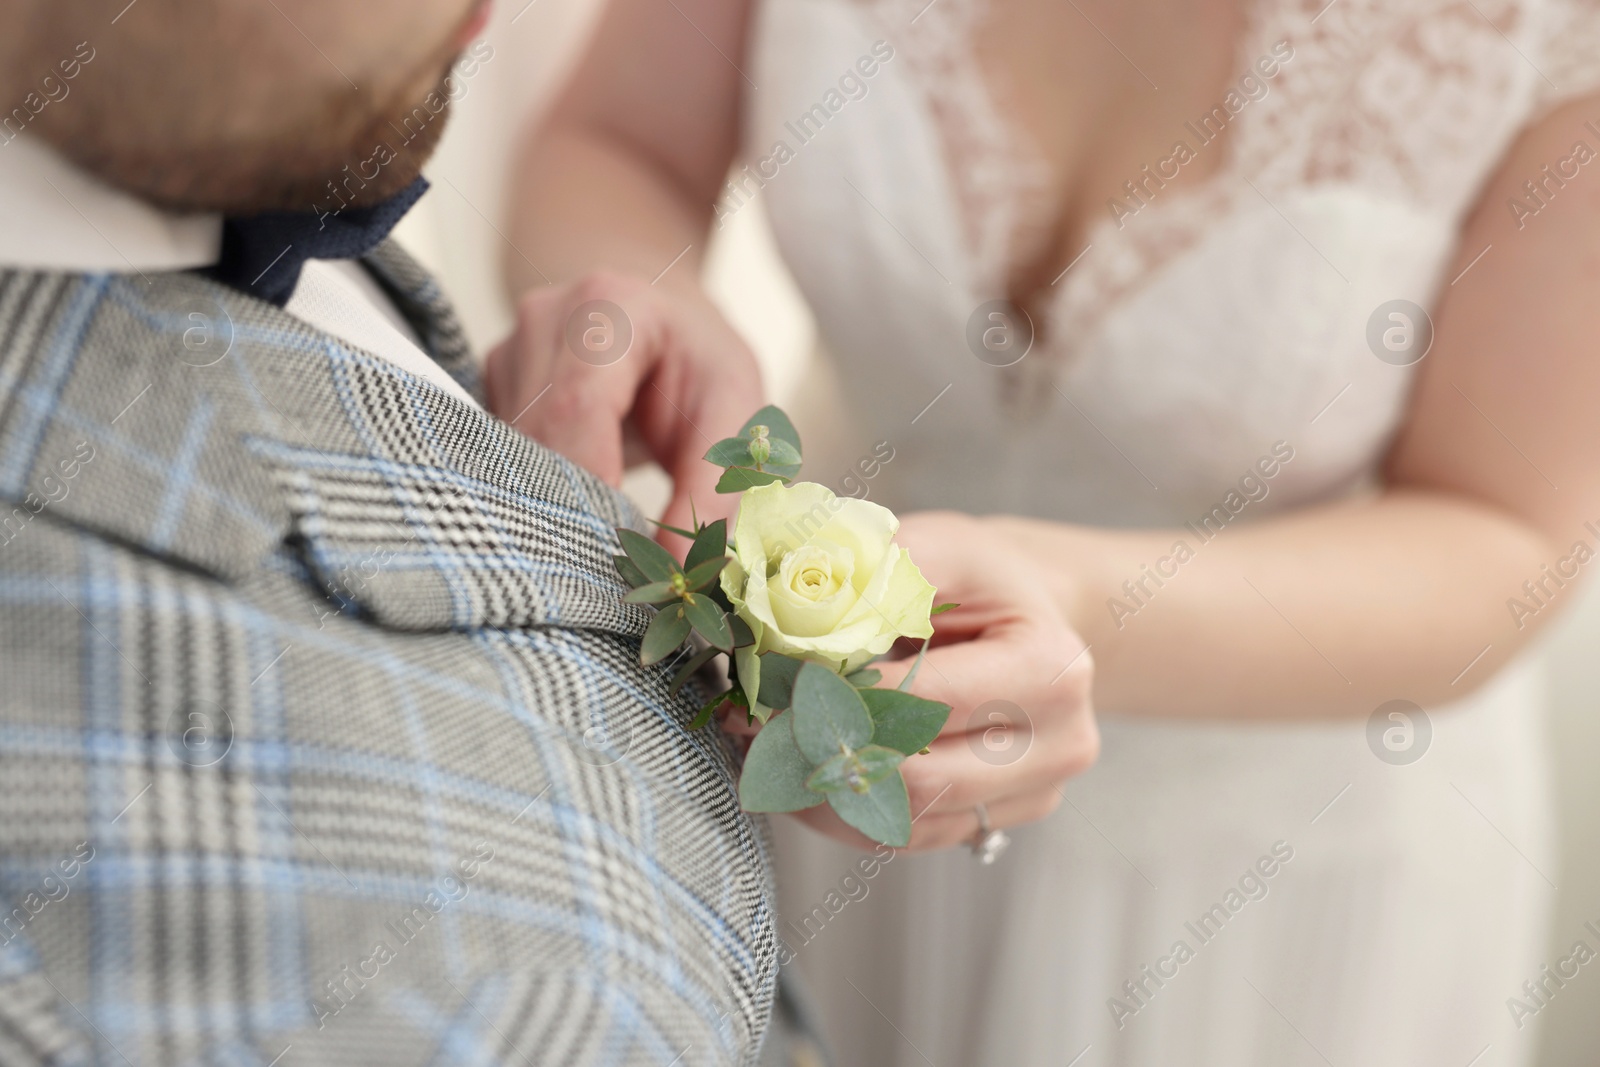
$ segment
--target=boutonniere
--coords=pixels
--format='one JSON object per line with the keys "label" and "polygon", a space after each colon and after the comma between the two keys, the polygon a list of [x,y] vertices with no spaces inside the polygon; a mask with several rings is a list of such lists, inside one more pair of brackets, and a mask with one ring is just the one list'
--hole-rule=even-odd
{"label": "boutonniere", "polygon": [[[907,692],[922,656],[898,689],[875,688],[882,675],[869,665],[902,638],[922,639],[924,653],[933,632],[931,616],[956,605],[933,606],[935,591],[894,538],[900,524],[890,510],[865,500],[837,496],[819,483],[796,481],[802,462],[801,440],[786,414],[770,405],[751,418],[740,435],[714,443],[704,458],[725,469],[716,491],[741,494],[731,537],[724,519],[675,532],[693,541],[683,561],[632,529],[618,529],[624,553],[615,557],[619,574],[633,588],[624,599],[657,609],[641,643],[641,663],[647,666],[688,654],[671,683],[674,693],[718,654],[730,657],[730,686],[705,704],[688,728],[701,729],[727,703],[764,725],[750,745],[738,787],[742,807],[751,812],[791,812],[828,803],[845,822],[877,842],[904,847],[910,840],[912,818],[900,764],[919,753],[937,736],[952,709]],[[693,632],[707,646],[690,654],[685,646]]]}

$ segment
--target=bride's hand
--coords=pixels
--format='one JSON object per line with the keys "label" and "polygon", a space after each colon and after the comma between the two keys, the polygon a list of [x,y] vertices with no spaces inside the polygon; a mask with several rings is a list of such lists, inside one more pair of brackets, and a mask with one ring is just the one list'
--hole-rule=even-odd
{"label": "bride's hand", "polygon": [[[572,283],[533,290],[520,299],[514,332],[489,354],[484,381],[491,411],[532,437],[616,486],[626,467],[625,438],[634,434],[673,479],[673,495],[662,522],[687,529],[691,523],[690,497],[702,521],[731,516],[738,497],[713,492],[721,470],[701,458],[715,440],[737,434],[744,420],[763,403],[760,376],[752,353],[705,298],[655,286],[631,276],[599,272]],[[666,533],[662,541],[680,554],[688,545]]]}
{"label": "bride's hand", "polygon": [[[947,512],[905,515],[897,539],[938,592],[937,601],[959,603],[961,607],[935,617],[936,637],[911,687],[914,693],[953,705],[947,725],[926,754],[913,755],[902,764],[914,819],[911,849],[941,848],[972,841],[980,826],[973,806],[982,802],[995,829],[1030,822],[1052,812],[1064,799],[1059,783],[1091,767],[1098,754],[1099,736],[1091,705],[1092,660],[1079,636],[1066,622],[1031,559],[1010,542],[1003,523]],[[842,840],[871,848],[871,844],[823,805],[797,815],[815,828]],[[911,668],[912,659],[874,664],[884,674],[879,686],[896,687]]]}

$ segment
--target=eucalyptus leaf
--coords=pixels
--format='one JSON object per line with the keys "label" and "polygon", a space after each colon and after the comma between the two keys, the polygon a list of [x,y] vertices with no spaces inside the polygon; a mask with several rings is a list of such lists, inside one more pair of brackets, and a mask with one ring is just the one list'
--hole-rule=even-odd
{"label": "eucalyptus leaf", "polygon": [[630,603],[651,604],[664,604],[679,599],[680,595],[671,582],[662,581],[660,582],[651,582],[634,589],[624,596],[623,600]]}
{"label": "eucalyptus leaf", "polygon": [[853,752],[839,754],[815,768],[805,780],[805,788],[824,794],[850,788],[852,780],[861,781],[860,765]]}
{"label": "eucalyptus leaf", "polygon": [[869,745],[859,750],[839,755],[816,768],[806,782],[807,788],[828,794],[841,789],[849,789],[859,793],[866,793],[877,783],[896,771],[905,758],[903,753],[877,745]]}
{"label": "eucalyptus leaf", "polygon": [[[755,644],[755,637],[749,625],[736,614],[729,614],[728,618],[734,638],[734,648],[740,648]],[[718,596],[712,597],[721,605],[725,598]],[[720,592],[720,590],[713,590],[713,592]]]}
{"label": "eucalyptus leaf", "polygon": [[767,405],[754,414],[741,429],[741,436],[748,441],[750,429],[758,424],[768,427],[770,441],[775,442],[781,441],[793,447],[796,457],[792,464],[778,465],[776,446],[767,468],[788,478],[794,478],[799,472],[803,449],[800,437],[788,416],[776,405]]}
{"label": "eucalyptus leaf", "polygon": [[726,536],[728,522],[724,519],[719,519],[702,527],[693,539],[693,543],[686,556],[684,566],[686,571],[692,571],[698,566],[710,560],[726,557],[727,551]]}
{"label": "eucalyptus leaf", "polygon": [[651,579],[626,555],[614,555],[613,559],[616,567],[623,580],[632,587],[636,588],[650,583]]}
{"label": "eucalyptus leaf", "polygon": [[731,652],[733,648],[733,635],[723,611],[712,599],[702,594],[691,593],[684,595],[682,608],[686,618],[696,631],[709,643],[722,651]]}
{"label": "eucalyptus leaf", "polygon": [[792,704],[795,739],[802,753],[815,764],[824,763],[845,749],[855,749],[865,746],[872,739],[873,721],[856,689],[824,665],[809,662],[800,668],[793,685]]}
{"label": "eucalyptus leaf", "polygon": [[948,602],[933,607],[930,612],[930,617],[935,616],[954,609],[960,607],[960,603]]}
{"label": "eucalyptus leaf", "polygon": [[865,668],[845,676],[845,680],[858,689],[867,689],[877,684],[882,678],[881,672],[875,669]]}
{"label": "eucalyptus leaf", "polygon": [[684,664],[674,676],[670,685],[669,692],[674,695],[707,663],[722,651],[714,647],[708,647],[695,654]]}
{"label": "eucalyptus leaf", "polygon": [[912,667],[897,688],[900,692],[909,690],[925,658],[931,639],[925,639]]}
{"label": "eucalyptus leaf", "polygon": [[911,818],[908,794],[901,774],[897,772],[882,779],[864,794],[845,789],[827,794],[827,801],[843,821],[875,841],[895,847],[904,847],[909,844],[911,836]]}
{"label": "eucalyptus leaf", "polygon": [[724,467],[741,466],[752,466],[754,461],[749,448],[752,439],[746,436],[725,438],[712,445],[704,455],[704,459],[718,466]]}
{"label": "eucalyptus leaf", "polygon": [[681,572],[680,566],[670,553],[650,539],[630,529],[619,528],[617,532],[626,554],[651,581],[668,581],[677,573]]}
{"label": "eucalyptus leaf", "polygon": [[686,572],[686,587],[691,590],[699,590],[714,581],[731,560],[727,555],[702,562]]}
{"label": "eucalyptus leaf", "polygon": [[641,665],[648,666],[668,657],[681,646],[691,630],[691,625],[685,614],[683,604],[674,604],[660,610],[652,620],[644,635],[641,647]]}
{"label": "eucalyptus leaf", "polygon": [[813,767],[797,747],[791,727],[792,713],[783,713],[773,717],[756,735],[745,759],[739,783],[739,796],[742,809],[752,812],[792,812],[816,806],[826,800],[823,795],[806,788],[805,782]]}
{"label": "eucalyptus leaf", "polygon": [[759,699],[762,704],[775,708],[788,708],[792,702],[792,689],[795,677],[807,661],[773,652],[767,652],[760,655],[760,672]]}
{"label": "eucalyptus leaf", "polygon": [[720,494],[738,493],[760,485],[787,481],[787,477],[772,471],[760,471],[745,467],[730,467],[723,474],[715,487],[715,491]]}
{"label": "eucalyptus leaf", "polygon": [[765,706],[761,700],[761,682],[762,662],[753,645],[737,647],[731,658],[732,666],[730,677],[737,678],[737,683],[748,693],[755,693],[756,697],[752,702],[752,706]]}
{"label": "eucalyptus leaf", "polygon": [[696,533],[693,531],[674,526],[655,520],[649,520],[654,525],[660,529],[666,530],[684,538],[692,540],[696,537]]}
{"label": "eucalyptus leaf", "polygon": [[780,438],[773,437],[769,439],[770,452],[768,461],[762,465],[764,469],[775,470],[792,467],[797,473],[801,463],[801,454],[792,444]]}
{"label": "eucalyptus leaf", "polygon": [[952,711],[949,705],[921,698],[907,692],[888,689],[864,689],[859,693],[874,721],[873,744],[888,747],[909,756],[922,750],[936,738]]}
{"label": "eucalyptus leaf", "polygon": [[697,730],[709,723],[717,709],[724,703],[732,699],[737,690],[737,686],[714,696],[701,707],[687,728],[691,731]]}

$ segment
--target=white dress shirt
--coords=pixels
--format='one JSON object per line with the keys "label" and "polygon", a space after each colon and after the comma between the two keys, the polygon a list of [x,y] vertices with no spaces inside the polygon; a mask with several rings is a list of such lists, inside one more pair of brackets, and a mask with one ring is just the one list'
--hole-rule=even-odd
{"label": "white dress shirt", "polygon": [[[151,272],[206,268],[218,262],[223,221],[218,214],[182,215],[157,208],[81,170],[26,133],[0,146],[0,267],[70,271]],[[414,330],[357,260],[309,260],[285,309],[291,314],[350,345],[387,360],[470,403],[475,403],[462,387],[422,350]]]}

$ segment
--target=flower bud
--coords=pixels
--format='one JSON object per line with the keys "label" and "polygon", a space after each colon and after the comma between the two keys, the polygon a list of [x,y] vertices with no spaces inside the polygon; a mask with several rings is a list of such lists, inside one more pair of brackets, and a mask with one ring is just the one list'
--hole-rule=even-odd
{"label": "flower bud", "polygon": [[751,427],[749,431],[752,441],[749,447],[753,461],[758,468],[762,467],[770,460],[771,448],[769,437],[769,428],[764,425],[756,425]]}

